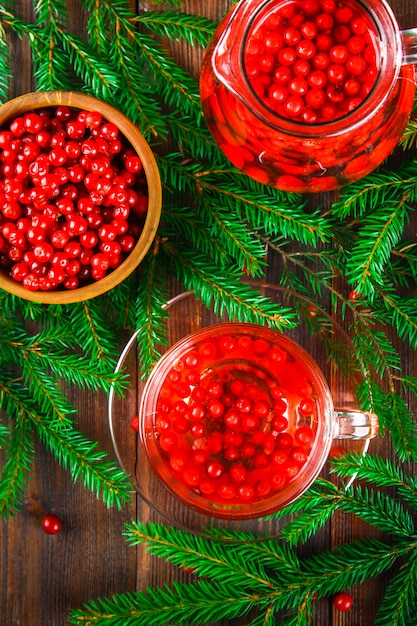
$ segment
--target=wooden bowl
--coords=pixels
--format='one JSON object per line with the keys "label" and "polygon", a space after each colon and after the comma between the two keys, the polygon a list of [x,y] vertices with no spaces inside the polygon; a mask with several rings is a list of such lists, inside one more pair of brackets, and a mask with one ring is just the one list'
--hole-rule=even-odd
{"label": "wooden bowl", "polygon": [[101,279],[73,290],[40,291],[30,291],[4,271],[0,269],[0,288],[24,299],[50,304],[64,304],[82,301],[101,295],[116,286],[135,270],[149,249],[155,237],[161,214],[162,195],[160,175],[153,153],[149,145],[137,128],[126,116],[109,104],[96,98],[79,92],[49,91],[28,93],[10,100],[0,107],[0,128],[17,117],[28,111],[63,105],[76,109],[99,112],[105,120],[115,124],[142,161],[148,187],[148,209],[143,229],[134,248],[118,267]]}

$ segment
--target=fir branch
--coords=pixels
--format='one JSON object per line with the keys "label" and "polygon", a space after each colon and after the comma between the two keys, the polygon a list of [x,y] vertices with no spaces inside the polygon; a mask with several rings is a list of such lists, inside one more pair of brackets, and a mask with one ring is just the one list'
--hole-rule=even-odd
{"label": "fir branch", "polygon": [[93,49],[99,54],[103,56],[108,56],[109,45],[111,42],[111,37],[109,36],[114,30],[114,26],[111,19],[111,16],[106,9],[106,4],[98,0],[82,0],[82,4],[84,4],[88,12],[88,16],[86,26],[86,30],[89,38],[88,42]]}
{"label": "fir branch", "polygon": [[417,298],[413,297],[402,297],[393,293],[381,293],[381,298],[385,309],[380,317],[378,307],[375,311],[377,317],[385,319],[391,327],[395,329],[400,338],[407,341],[415,350],[417,347],[417,317],[416,313],[417,307]]}
{"label": "fir branch", "polygon": [[[291,243],[280,234],[263,238],[270,248],[280,255],[283,267],[280,284],[293,291],[296,296],[303,296],[311,302],[313,293],[321,297],[326,290],[341,301],[343,296],[334,289],[333,282],[338,275],[338,266],[337,251],[332,248],[323,248],[319,250],[314,250],[302,248],[295,251],[291,248]],[[333,306],[334,310],[337,310],[337,306]]]}
{"label": "fir branch", "polygon": [[104,307],[107,312],[112,311],[112,322],[115,333],[119,335],[128,329],[134,328],[136,316],[135,311],[135,301],[137,286],[136,274],[132,273],[121,283],[103,295],[105,304]]}
{"label": "fir branch", "polygon": [[249,562],[237,545],[226,542],[212,542],[202,537],[170,527],[166,527],[152,523],[146,524],[139,521],[126,525],[124,534],[129,545],[134,545],[146,542],[147,550],[152,554],[171,562],[178,567],[193,568],[202,578],[207,576],[214,580],[226,584],[232,581],[237,586],[250,585],[253,590],[262,593],[273,588],[273,584],[267,575],[265,567],[261,559]]}
{"label": "fir branch", "polygon": [[[150,252],[145,259],[141,268],[141,280],[138,286],[136,301],[136,328],[138,329],[137,348],[141,377],[144,378],[148,375],[160,356],[160,346],[168,346],[168,334],[166,322],[169,314],[165,311],[168,298],[168,292],[165,269],[158,254]],[[158,247],[158,236],[154,248]]]}
{"label": "fir branch", "polygon": [[210,235],[213,240],[216,240],[222,244],[225,250],[235,261],[238,267],[245,271],[248,275],[260,277],[264,275],[266,263],[265,261],[266,253],[265,247],[254,234],[247,222],[242,222],[239,214],[230,212],[227,208],[223,209],[213,204],[209,194],[205,194],[197,197],[197,202],[199,206],[199,214],[202,220],[210,225]]}
{"label": "fir branch", "polygon": [[[412,518],[406,509],[395,499],[379,491],[374,492],[359,486],[346,489],[338,489],[327,481],[320,480],[302,496],[296,504],[285,508],[275,516],[282,517],[290,514],[299,513],[285,525],[281,532],[281,536],[293,546],[300,542],[304,543],[331,519],[336,510],[350,513],[385,532],[389,532],[392,536],[409,537],[414,535],[414,524]],[[346,467],[346,462],[343,458],[335,462],[337,467],[341,467],[340,475],[357,475],[361,477],[368,476],[361,463],[366,462],[366,458],[350,457],[356,460],[354,473],[352,464]],[[399,493],[408,494],[410,487],[406,488],[402,485]],[[385,484],[393,484],[388,480]]]}
{"label": "fir branch", "polygon": [[378,416],[381,435],[388,431],[391,437],[396,453],[401,461],[410,461],[417,458],[417,427],[413,416],[403,397],[396,392],[394,386],[390,386],[387,392],[383,390],[381,385],[368,376],[357,386],[357,395],[361,405],[365,410],[369,410],[373,412]]}
{"label": "fir branch", "polygon": [[127,386],[127,376],[122,374],[115,374],[108,371],[108,365],[103,365],[103,360],[94,361],[89,357],[77,353],[61,355],[50,353],[47,355],[48,362],[55,377],[64,380],[67,384],[77,386],[81,389],[95,391],[104,390],[107,394],[111,388],[119,395]]}
{"label": "fir branch", "polygon": [[[227,268],[234,264],[250,275],[260,276],[264,275],[266,250],[264,246],[254,234],[249,224],[240,221],[240,217],[234,213],[214,205],[205,194],[195,199],[195,208],[184,207],[180,209],[176,207],[167,206],[165,211],[166,223],[160,228],[161,236],[171,238],[172,234],[177,240],[187,239],[192,247],[212,257],[215,262],[221,267]],[[168,224],[175,227],[175,232],[171,234],[167,228]]]}
{"label": "fir branch", "polygon": [[376,288],[384,286],[384,272],[391,254],[391,250],[399,241],[403,233],[405,225],[408,220],[409,214],[414,208],[407,201],[407,196],[394,205],[384,203],[374,210],[364,218],[358,233],[358,239],[348,257],[346,274],[350,282],[360,293],[369,298],[374,296]]}
{"label": "fir branch", "polygon": [[377,413],[382,424],[386,427],[389,432],[398,457],[402,461],[417,460],[417,427],[414,416],[407,405],[406,400],[391,388],[384,397],[383,408],[378,407]]}
{"label": "fir branch", "polygon": [[1,322],[6,329],[14,323],[14,318],[18,318],[27,321],[34,321],[42,325],[47,325],[51,320],[51,318],[56,319],[56,312],[58,309],[51,308],[50,313],[47,307],[39,303],[24,300],[5,291],[0,289],[0,302],[3,315]]}
{"label": "fir branch", "polygon": [[332,225],[324,218],[318,219],[318,215],[304,210],[305,201],[299,197],[268,188],[244,176],[221,159],[208,167],[203,163],[184,160],[182,155],[172,154],[157,160],[168,188],[206,195],[217,206],[236,214],[253,228],[274,235],[278,232],[283,237],[293,239],[309,245],[316,245],[320,240],[325,241],[332,236]]}
{"label": "fir branch", "polygon": [[70,64],[67,56],[61,52],[57,45],[59,37],[58,29],[56,23],[51,23],[40,29],[41,36],[39,41],[35,41],[32,47],[32,55],[34,67],[34,75],[38,90],[52,90],[57,89],[70,90],[74,87],[70,79],[69,81],[70,68]]}
{"label": "fir branch", "polygon": [[44,26],[46,22],[55,22],[60,24],[64,27],[66,27],[68,22],[68,12],[66,3],[61,0],[37,0],[34,6],[34,9],[37,16],[37,25],[40,27]]}
{"label": "fir branch", "polygon": [[351,452],[331,460],[332,469],[331,471],[344,478],[349,477],[356,476],[358,479],[380,487],[394,487],[398,495],[408,504],[413,508],[417,509],[417,478],[414,476],[407,476],[403,470],[388,459],[382,459],[381,457],[369,454],[361,455],[356,452]]}
{"label": "fir branch", "polygon": [[[132,522],[126,525],[124,534],[131,545],[144,542],[149,552],[167,560],[182,568],[193,568],[194,573],[212,579],[199,581],[189,585],[174,584],[170,587],[149,589],[147,593],[124,594],[116,595],[110,600],[98,600],[86,605],[83,610],[71,611],[71,623],[83,623],[83,619],[93,619],[93,623],[110,626],[122,619],[129,625],[128,617],[133,616],[143,624],[169,624],[173,618],[176,624],[198,624],[211,623],[215,620],[246,616],[249,610],[256,607],[259,611],[252,624],[268,624],[281,611],[285,624],[308,624],[313,610],[313,593],[318,597],[330,596],[369,578],[379,576],[393,566],[397,560],[414,554],[415,543],[410,541],[392,546],[374,539],[352,542],[333,551],[327,550],[310,558],[298,559],[295,569],[293,558],[282,568],[282,558],[274,568],[270,568],[273,540],[266,540],[268,550],[261,544],[243,541],[240,532],[236,533],[237,543],[211,540],[173,528],[151,523]],[[222,609],[216,601],[228,597]],[[194,597],[195,613],[190,607],[190,597]],[[218,589],[224,591],[219,597]],[[125,613],[128,606],[131,613]],[[171,612],[168,618],[168,606]]]}
{"label": "fir branch", "polygon": [[[32,419],[38,419],[39,413],[39,407],[32,393],[22,381],[21,377],[16,377],[13,372],[7,371],[0,373],[0,409],[4,410],[7,415],[10,419],[17,419],[20,414],[26,415]],[[73,405],[66,403],[66,412],[60,413],[58,419],[54,411],[54,405],[50,410],[48,405],[46,405],[46,418],[50,421],[54,428],[58,428],[71,427],[71,415],[75,413]]]}
{"label": "fir branch", "polygon": [[77,329],[77,341],[83,352],[88,353],[92,361],[102,362],[103,364],[107,364],[109,370],[112,371],[116,362],[117,346],[117,336],[108,323],[107,311],[102,306],[104,301],[101,297],[83,302],[77,303],[66,309],[68,320],[72,327]]}
{"label": "fir branch", "polygon": [[[319,240],[326,240],[330,235],[329,225],[325,219],[317,221],[317,214],[310,214],[303,211],[303,203],[297,201],[296,197],[285,196],[243,176],[240,181],[236,184],[237,175],[231,178],[226,171],[223,177],[219,171],[218,173],[207,171],[201,173],[198,179],[198,188],[218,203],[222,203],[240,214],[242,219],[249,222],[253,228],[261,230],[268,234],[280,233],[283,237],[296,240],[309,245],[317,245]],[[213,180],[213,173],[217,175]]]}
{"label": "fir branch", "polygon": [[399,245],[393,248],[392,253],[392,257],[390,261],[390,268],[389,275],[394,284],[402,287],[409,288],[411,283],[417,282],[417,244],[413,241],[403,241]]}
{"label": "fir branch", "polygon": [[165,242],[163,248],[167,256],[167,261],[185,286],[187,290],[194,291],[199,299],[209,308],[213,306],[214,312],[219,315],[227,314],[230,320],[243,321],[268,325],[279,330],[294,326],[294,313],[289,309],[273,303],[265,296],[261,296],[260,292],[240,282],[241,272],[230,270],[226,276],[219,276],[218,269],[203,256],[190,249],[182,250],[171,242]]}
{"label": "fir branch", "polygon": [[[11,8],[4,4],[0,6],[0,22],[3,34],[4,32],[4,25],[8,26],[19,38],[27,37],[26,38],[32,51],[32,58],[37,62],[39,49],[43,44],[42,31],[35,25],[20,19],[14,15]],[[6,55],[10,55],[9,49],[5,49]]]}
{"label": "fir branch", "polygon": [[268,537],[260,537],[251,533],[246,533],[246,537],[238,531],[230,531],[228,532],[223,529],[217,533],[211,528],[208,532],[211,536],[231,545],[235,542],[241,543],[245,541],[245,551],[248,562],[252,562],[261,561],[265,570],[273,572],[274,579],[283,582],[288,578],[300,576],[302,572],[299,555],[293,550],[289,544],[281,540],[271,539]]}
{"label": "fir branch", "polygon": [[[161,113],[160,105],[155,94],[151,91],[150,86],[154,81],[148,80],[147,62],[143,63],[140,41],[146,35],[137,33],[134,26],[136,15],[128,9],[124,2],[101,2],[98,10],[99,16],[95,16],[93,22],[89,22],[90,41],[95,45],[98,53],[105,51],[106,56],[118,67],[121,79],[120,90],[112,95],[108,94],[109,101],[119,108],[138,125],[145,137],[158,136],[165,139],[168,127]],[[103,23],[107,31],[112,33],[108,36],[109,44],[102,35]],[[89,3],[85,2],[91,11],[96,8]]]}
{"label": "fir branch", "polygon": [[83,81],[87,89],[93,92],[96,96],[105,100],[109,98],[113,92],[119,88],[120,84],[120,79],[116,70],[108,63],[99,56],[81,39],[75,35],[61,29],[57,30],[58,42],[67,55],[76,75]]}
{"label": "fir branch", "polygon": [[[56,325],[50,323],[53,317],[49,315],[48,324],[35,334],[28,336],[23,328],[17,335],[18,324],[6,335],[7,344],[11,344],[10,361],[17,362],[18,348],[23,352],[18,363],[33,387],[38,386],[33,393],[35,398],[39,393],[38,406],[42,406],[42,402],[48,402],[49,395],[42,397],[44,382],[49,379],[45,372],[49,369],[56,378],[84,389],[109,391],[112,387],[117,394],[125,387],[125,376],[113,374],[116,352],[116,333],[108,330],[108,318],[103,315],[103,310],[94,303],[84,304],[72,309],[67,319],[55,319]],[[80,324],[80,330],[85,326],[86,320],[87,316],[88,326],[87,334],[89,341],[83,343],[82,331],[78,336],[74,334],[74,323]],[[77,308],[82,312],[83,320],[75,310]],[[5,337],[0,339],[4,349]],[[62,408],[61,415],[66,412]],[[70,412],[70,406],[65,407]],[[96,342],[91,341],[95,336]],[[58,305],[57,310],[62,310]],[[28,369],[32,363],[32,369]],[[35,380],[35,376],[41,380]]]}
{"label": "fir branch", "polygon": [[345,512],[352,513],[357,517],[385,532],[389,532],[392,536],[407,537],[414,535],[415,529],[413,521],[411,516],[398,501],[379,491],[374,492],[370,490],[358,486],[346,490],[339,502],[339,509]]}
{"label": "fir branch", "polygon": [[125,0],[81,0],[90,14],[94,13],[99,10],[101,13],[104,21],[103,22],[95,16],[95,20],[97,24],[105,24],[109,30],[114,30],[119,27],[123,28],[125,30],[129,37],[134,36],[135,32],[134,22],[137,16],[131,9]]}
{"label": "fir branch", "polygon": [[286,525],[282,530],[281,535],[290,545],[294,546],[300,543],[304,543],[326,525],[335,513],[339,506],[338,500],[326,502],[326,507],[319,506],[315,511],[311,509],[293,520],[291,524]]}
{"label": "fir branch", "polygon": [[10,436],[10,430],[8,426],[0,421],[0,449],[2,449],[9,440]]}
{"label": "fir branch", "polygon": [[138,62],[139,51],[135,41],[127,38],[117,27],[109,47],[109,56],[117,67],[122,80],[121,91],[115,93],[111,100],[114,105],[122,110],[140,129],[144,136],[148,138],[152,136],[166,138],[168,131],[167,123],[161,113],[161,106],[150,87],[152,83],[146,82],[141,66]]}
{"label": "fir branch", "polygon": [[[34,335],[27,335],[24,330],[16,323],[14,328],[10,330],[8,334],[0,339],[2,347],[4,360],[10,364],[7,370],[11,372],[10,376],[15,377],[17,372],[21,383],[32,398],[37,410],[52,420],[56,427],[68,426],[68,415],[74,412],[73,407],[67,400],[56,380],[48,372],[46,362],[49,356],[48,347],[54,352],[53,341],[62,337],[62,329],[58,333],[43,331]],[[67,328],[64,333],[68,334]],[[46,340],[45,335],[49,335]]]}
{"label": "fir branch", "polygon": [[218,160],[220,156],[218,147],[214,143],[206,125],[201,117],[196,120],[191,116],[184,116],[181,111],[171,111],[166,114],[166,120],[171,132],[173,140],[176,142],[184,155],[192,155],[193,158],[207,162],[213,162]]}
{"label": "fir branch", "polygon": [[149,10],[136,17],[136,23],[145,25],[148,29],[161,37],[165,37],[175,41],[181,39],[192,46],[197,44],[206,47],[210,41],[218,24],[203,16],[197,15],[192,15],[176,10],[156,11],[158,10]]}
{"label": "fir branch", "polygon": [[415,164],[405,164],[396,171],[380,171],[374,172],[358,182],[350,184],[343,188],[340,199],[332,205],[331,214],[341,219],[345,219],[351,215],[356,218],[371,213],[379,208],[383,210],[386,205],[394,205],[402,198],[408,198],[410,202],[414,200],[417,193],[415,175],[411,170],[415,169]]}
{"label": "fir branch", "polygon": [[30,422],[22,412],[14,422],[11,430],[6,453],[6,461],[2,469],[0,476],[0,514],[5,520],[19,509],[22,503],[24,493],[31,470],[35,453],[33,441],[33,434]]}
{"label": "fir branch", "polygon": [[328,481],[321,480],[317,480],[315,484],[304,494],[293,503],[272,515],[272,517],[282,518],[289,515],[293,516],[291,520],[285,524],[281,531],[281,536],[292,546],[305,542],[329,521],[335,512],[340,506],[341,493],[336,486]]}
{"label": "fir branch", "polygon": [[84,487],[102,499],[105,504],[109,507],[115,506],[120,509],[123,502],[128,502],[134,489],[126,474],[112,462],[106,460],[107,453],[98,449],[98,442],[93,442],[75,429],[57,431],[41,418],[36,418],[33,422],[39,438],[49,450],[64,469],[68,469],[74,484],[80,477]]}
{"label": "fir branch", "polygon": [[386,373],[390,374],[392,370],[399,370],[401,366],[400,358],[390,339],[387,336],[387,330],[379,330],[375,325],[372,320],[366,320],[365,324],[358,314],[355,318],[352,324],[352,341],[358,354],[360,354],[364,362],[369,364],[374,369],[375,373],[379,378],[383,378]]}
{"label": "fir branch", "polygon": [[210,224],[203,220],[193,206],[186,205],[182,206],[172,203],[164,205],[163,209],[164,217],[164,222],[159,229],[159,235],[162,241],[171,239],[191,242],[193,247],[211,258],[220,267],[230,267],[231,259],[221,243],[212,234],[210,228]]}
{"label": "fir branch", "polygon": [[393,577],[384,596],[383,601],[379,609],[376,622],[376,626],[410,626],[416,623],[417,598],[416,594],[417,582],[417,554],[413,553],[407,561],[403,563],[399,571]]}
{"label": "fir branch", "polygon": [[354,542],[341,546],[333,551],[325,551],[321,553],[303,561],[303,568],[312,589],[315,589],[318,597],[331,596],[355,585],[363,583],[367,579],[379,576],[393,567],[398,558],[413,551],[413,546],[390,546],[378,540],[369,538],[364,540]]}
{"label": "fir branch", "polygon": [[412,149],[417,143],[417,120],[410,119],[408,123],[406,128],[403,133],[402,140],[401,138],[400,144],[405,150]]}
{"label": "fir branch", "polygon": [[243,590],[236,587],[226,589],[221,585],[213,585],[204,581],[199,581],[193,585],[181,585],[174,582],[172,588],[164,588],[150,589],[146,592],[140,592],[119,594],[111,599],[100,599],[84,605],[84,609],[72,611],[69,619],[70,623],[78,625],[87,623],[91,626],[116,626],[120,624],[124,626],[165,626],[172,623],[177,626],[189,624],[202,624],[225,619],[231,620],[238,617],[247,615],[256,603],[256,599]]}
{"label": "fir branch", "polygon": [[3,103],[7,100],[10,83],[11,74],[11,61],[9,47],[7,39],[7,35],[2,21],[0,21],[0,103]]}
{"label": "fir branch", "polygon": [[[166,105],[174,110],[179,110],[183,113],[191,116],[196,119],[200,118],[202,114],[200,105],[198,83],[182,68],[169,57],[163,47],[146,34],[142,33],[135,39],[142,58],[142,70],[145,78],[149,83],[153,80],[155,90]],[[155,76],[159,77],[157,81],[154,80]]]}
{"label": "fir branch", "polygon": [[[45,307],[29,304],[25,301],[14,297],[4,297],[2,314],[6,316],[1,337],[3,370],[0,376],[0,407],[14,423],[19,424],[23,416],[27,424],[36,424],[36,431],[42,439],[40,432],[49,434],[49,446],[55,445],[54,452],[57,457],[63,454],[64,467],[71,465],[72,477],[76,476],[78,471],[83,474],[83,482],[103,498],[108,505],[118,504],[124,496],[122,472],[116,468],[101,466],[99,473],[96,466],[86,463],[86,457],[62,450],[73,435],[73,416],[76,410],[63,393],[60,377],[83,388],[101,389],[120,388],[125,376],[114,375],[111,368],[115,361],[103,346],[110,346],[112,351],[116,351],[115,336],[104,330],[101,334],[107,340],[100,344],[103,349],[102,357],[98,362],[91,359],[89,355],[80,353],[78,342],[80,338],[73,332],[74,328],[60,306],[50,306],[46,316]],[[14,455],[11,463],[6,462],[0,501],[5,516],[20,506],[21,496],[19,489],[9,489],[11,464],[16,463],[15,473],[17,486],[24,486],[22,475],[26,476],[27,466],[24,455]],[[28,333],[24,325],[17,320],[23,313],[30,319],[42,319],[45,325],[37,332]],[[13,453],[13,438],[5,439],[6,460]],[[96,311],[94,305],[88,309],[97,322],[102,316],[101,308]],[[92,318],[90,319],[88,336],[91,341]],[[114,487],[106,477],[106,471],[114,482]],[[11,313],[13,317],[13,324],[7,322]],[[94,351],[95,342],[89,348]],[[103,324],[106,329],[107,317]]]}

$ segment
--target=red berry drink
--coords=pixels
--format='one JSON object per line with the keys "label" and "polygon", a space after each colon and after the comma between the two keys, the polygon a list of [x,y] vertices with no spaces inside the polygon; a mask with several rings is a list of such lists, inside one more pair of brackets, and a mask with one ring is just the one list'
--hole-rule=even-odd
{"label": "red berry drink", "polygon": [[273,0],[269,2],[253,0],[240,3],[220,25],[204,57],[201,76],[201,94],[206,120],[216,142],[232,163],[260,182],[289,191],[303,192],[331,190],[368,174],[391,152],[400,139],[413,105],[415,89],[413,65],[402,65],[401,36],[389,7],[379,0],[370,0],[366,5],[357,0]]}
{"label": "red berry drink", "polygon": [[327,456],[332,441],[331,400],[323,376],[314,361],[300,346],[279,333],[256,325],[235,323],[208,327],[181,341],[163,356],[148,381],[142,397],[140,412],[140,433],[151,465],[161,480],[183,503],[208,515],[235,518],[259,517],[278,509],[290,502],[306,489],[317,475]]}

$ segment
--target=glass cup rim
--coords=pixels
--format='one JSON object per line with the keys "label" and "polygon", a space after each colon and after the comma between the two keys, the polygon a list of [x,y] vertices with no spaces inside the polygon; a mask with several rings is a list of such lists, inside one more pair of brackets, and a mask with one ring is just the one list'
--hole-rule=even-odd
{"label": "glass cup rim", "polygon": [[[212,324],[189,334],[178,341],[163,354],[148,377],[142,394],[138,413],[139,421],[139,437],[149,463],[157,477],[171,493],[185,505],[209,516],[230,519],[246,519],[263,517],[278,511],[295,500],[308,489],[320,473],[327,459],[333,440],[335,424],[335,410],[329,386],[323,373],[313,357],[297,342],[283,333],[267,327],[252,323],[231,321]],[[155,439],[154,417],[156,416],[156,405],[160,390],[168,372],[186,349],[191,348],[205,336],[222,335],[225,331],[260,336],[267,336],[274,340],[276,344],[283,347],[307,368],[317,393],[317,430],[311,451],[307,460],[296,480],[292,481],[281,491],[274,493],[269,497],[245,504],[231,505],[211,501],[181,485],[165,465]]]}

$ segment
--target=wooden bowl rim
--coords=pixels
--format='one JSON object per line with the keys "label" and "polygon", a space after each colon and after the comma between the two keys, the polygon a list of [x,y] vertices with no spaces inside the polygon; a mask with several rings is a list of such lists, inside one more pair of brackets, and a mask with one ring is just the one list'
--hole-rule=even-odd
{"label": "wooden bowl rim", "polygon": [[162,207],[162,187],[159,171],[155,157],[148,143],[136,126],[120,111],[108,103],[93,96],[75,91],[42,91],[32,92],[13,98],[0,106],[0,126],[30,110],[61,105],[93,111],[98,111],[108,121],[114,123],[130,143],[142,160],[148,186],[148,208],[143,230],[133,250],[117,268],[101,280],[73,290],[41,291],[31,292],[0,269],[0,288],[27,300],[49,304],[66,304],[84,301],[103,294],[120,283],[135,270],[148,251],[155,237],[159,225]]}

